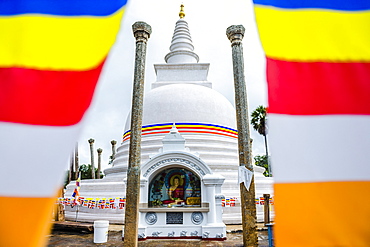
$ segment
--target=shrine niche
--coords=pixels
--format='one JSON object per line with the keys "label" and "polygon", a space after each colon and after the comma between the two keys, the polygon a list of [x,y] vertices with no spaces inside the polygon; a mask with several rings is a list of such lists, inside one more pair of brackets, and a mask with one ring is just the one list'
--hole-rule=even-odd
{"label": "shrine niche", "polygon": [[221,193],[221,187],[225,179],[222,175],[213,173],[207,164],[198,156],[185,147],[185,140],[178,131],[174,125],[171,130],[162,140],[163,146],[159,150],[157,154],[152,155],[149,161],[143,164],[141,168],[140,189],[139,219],[138,234],[140,240],[144,240],[150,238],[186,238],[214,240],[224,240],[226,236],[226,227],[222,220],[222,208],[221,201],[224,197]]}
{"label": "shrine niche", "polygon": [[170,168],[162,171],[152,179],[149,186],[149,190],[148,203],[149,207],[192,207],[201,206],[201,182],[198,176],[191,171],[183,168]]}

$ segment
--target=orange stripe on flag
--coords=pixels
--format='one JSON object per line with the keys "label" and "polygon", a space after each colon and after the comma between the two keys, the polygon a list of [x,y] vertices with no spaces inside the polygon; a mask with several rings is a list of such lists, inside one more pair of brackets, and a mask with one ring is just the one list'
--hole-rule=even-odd
{"label": "orange stripe on flag", "polygon": [[369,225],[370,213],[370,198],[368,194],[370,190],[370,181],[366,182],[331,182],[307,183],[275,184],[275,211],[276,215],[275,236],[275,242],[276,246],[290,247],[337,246],[345,246],[368,247],[370,242],[370,229]]}
{"label": "orange stripe on flag", "polygon": [[[0,246],[26,247],[46,246],[47,240],[47,235],[50,229],[51,219],[53,206],[55,203],[55,198],[27,198],[5,197],[0,197],[0,217],[2,224],[0,227],[1,234],[0,241]],[[44,236],[46,237],[39,237]]]}

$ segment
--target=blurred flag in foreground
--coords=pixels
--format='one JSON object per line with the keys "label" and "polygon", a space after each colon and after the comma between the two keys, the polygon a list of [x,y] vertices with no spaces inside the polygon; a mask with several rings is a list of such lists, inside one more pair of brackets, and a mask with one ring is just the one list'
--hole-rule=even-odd
{"label": "blurred flag in foreground", "polygon": [[[269,127],[273,173],[275,177],[275,198],[276,220],[275,234],[276,246],[286,247],[293,246],[369,246],[370,240],[370,198],[368,194],[370,190],[370,66],[370,1],[300,0],[254,0],[256,18],[261,41],[267,58],[267,69],[269,112]],[[292,196],[296,199],[296,203],[292,203]],[[355,204],[353,198],[360,198]]]}
{"label": "blurred flag in foreground", "polygon": [[[91,102],[95,87],[105,60],[115,40],[127,0],[77,0],[2,0],[0,4],[0,156],[1,175],[0,184],[0,246],[42,246],[46,243],[53,204],[67,167],[69,155],[74,146],[81,128],[81,121]],[[6,206],[8,200],[12,200],[12,207]]]}

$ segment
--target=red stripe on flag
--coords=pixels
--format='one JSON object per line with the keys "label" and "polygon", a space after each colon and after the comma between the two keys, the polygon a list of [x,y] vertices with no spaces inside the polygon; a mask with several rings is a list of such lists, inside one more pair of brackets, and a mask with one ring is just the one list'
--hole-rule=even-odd
{"label": "red stripe on flag", "polygon": [[91,70],[85,71],[50,71],[21,68],[0,68],[0,121],[9,122],[38,125],[59,126],[66,126],[73,125],[79,122],[90,105],[93,95],[104,61],[99,66]]}
{"label": "red stripe on flag", "polygon": [[343,63],[309,62],[291,62],[283,61],[267,58],[267,71],[269,111],[271,113],[298,115],[346,114],[370,114],[370,63]]}

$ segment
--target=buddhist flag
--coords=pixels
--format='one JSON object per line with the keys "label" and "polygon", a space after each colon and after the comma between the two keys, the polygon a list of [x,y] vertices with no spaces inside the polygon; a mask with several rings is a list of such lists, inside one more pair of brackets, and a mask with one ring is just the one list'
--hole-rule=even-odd
{"label": "buddhist flag", "polygon": [[[0,246],[42,246],[46,243],[54,200],[63,178],[70,154],[81,130],[81,121],[91,102],[102,67],[110,49],[115,41],[127,0],[47,0],[2,0],[0,4],[0,160],[2,178],[0,180],[0,221],[1,229]],[[11,200],[13,207],[8,207],[6,202]]]}
{"label": "buddhist flag", "polygon": [[76,186],[72,194],[72,197],[74,197],[73,204],[74,205],[78,205],[76,204],[80,205],[79,199],[80,193],[79,195],[80,185],[81,177],[80,179],[81,172],[80,174],[79,172],[78,177],[76,181]]}
{"label": "buddhist flag", "polygon": [[[272,166],[275,179],[275,203],[276,221],[275,234],[276,246],[284,247],[327,246],[370,246],[370,198],[368,194],[370,190],[370,52],[370,1],[358,0],[344,1],[326,0],[254,0],[256,19],[262,44],[266,55],[267,65],[269,124],[269,131]],[[361,198],[357,204],[353,203],[353,198]]]}
{"label": "buddhist flag", "polygon": [[72,194],[72,197],[79,197],[80,184],[81,178],[80,179],[81,172],[80,174],[79,172],[78,177],[76,181],[76,186]]}

